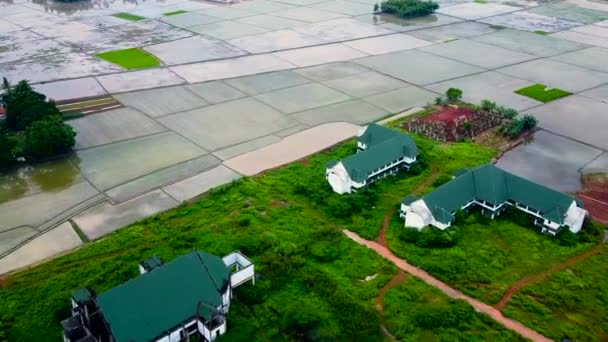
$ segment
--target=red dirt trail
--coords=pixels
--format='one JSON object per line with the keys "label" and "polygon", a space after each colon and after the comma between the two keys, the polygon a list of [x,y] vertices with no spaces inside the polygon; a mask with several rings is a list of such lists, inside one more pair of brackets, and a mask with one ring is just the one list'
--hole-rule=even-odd
{"label": "red dirt trail", "polygon": [[447,295],[452,298],[464,300],[469,304],[477,311],[486,314],[504,327],[517,333],[524,337],[533,341],[545,342],[551,340],[531,329],[511,319],[504,317],[500,311],[493,307],[470,297],[440,281],[421,269],[413,266],[406,261],[397,257],[385,247],[374,241],[370,241],[362,238],[357,234],[347,230],[342,230],[345,235],[356,242],[373,250],[386,259],[394,263],[397,267],[406,272],[421,279],[428,284],[438,289]]}
{"label": "red dirt trail", "polygon": [[523,287],[529,284],[540,280],[557,271],[562,270],[580,262],[592,256],[601,252],[604,248],[604,244],[599,244],[594,247],[563,262],[555,265],[552,267],[540,273],[531,276],[527,276],[510,286],[501,299],[495,306],[496,309],[501,311],[513,295]]}

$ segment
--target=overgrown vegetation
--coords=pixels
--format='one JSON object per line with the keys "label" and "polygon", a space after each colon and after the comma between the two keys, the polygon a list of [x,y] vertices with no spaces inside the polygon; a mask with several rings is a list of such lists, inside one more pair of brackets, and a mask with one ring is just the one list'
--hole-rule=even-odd
{"label": "overgrown vegetation", "polygon": [[572,93],[556,88],[551,88],[547,89],[547,86],[542,84],[535,84],[530,86],[515,90],[515,93],[531,98],[544,103],[549,102],[569,95]]}
{"label": "overgrown vegetation", "polygon": [[[340,208],[327,209],[321,208],[335,199],[323,198],[302,188],[315,189],[323,194],[333,194],[323,178],[324,167],[329,160],[342,158],[355,150],[354,143],[346,143],[328,152],[308,158],[306,163],[296,163],[254,178],[247,178],[213,191],[195,203],[186,205],[123,229],[72,253],[6,279],[0,285],[0,320],[4,325],[4,332],[10,341],[37,341],[41,330],[49,340],[58,340],[60,336],[59,320],[69,315],[69,295],[71,290],[85,286],[101,293],[137,275],[137,261],[156,255],[168,261],[195,248],[219,255],[238,249],[253,259],[259,276],[255,286],[244,286],[238,289],[229,317],[229,330],[223,341],[382,341],[378,315],[373,303],[378,291],[395,273],[395,267],[371,251],[345,238],[339,231],[345,226],[362,231],[369,229],[368,235],[376,234],[382,215],[398,202],[398,196],[408,193],[423,182],[437,165],[447,172],[466,166],[471,166],[491,157],[494,152],[471,144],[438,145],[425,139],[415,137],[429,165],[416,176],[401,175],[378,181],[370,192],[356,194],[349,200],[353,213],[345,215]],[[497,327],[489,325],[484,330],[493,331]],[[365,282],[365,277],[376,275],[374,279]],[[363,198],[373,203],[361,203]]]}
{"label": "overgrown vegetation", "polygon": [[436,289],[429,290],[421,280],[408,276],[405,281],[389,290],[384,297],[385,316],[388,328],[398,340],[405,341],[524,341],[520,336],[500,326],[487,316],[478,314],[464,301],[451,299]]}
{"label": "overgrown vegetation", "polygon": [[380,6],[380,11],[384,13],[394,14],[402,18],[408,18],[424,16],[429,15],[439,8],[438,4],[432,1],[418,0],[389,0],[381,3]]}
{"label": "overgrown vegetation", "polygon": [[136,69],[153,67],[161,65],[160,64],[159,60],[149,53],[137,48],[130,48],[128,49],[111,51],[97,54],[96,56],[103,59],[128,69]]}
{"label": "overgrown vegetation", "polygon": [[147,18],[143,17],[129,13],[121,12],[122,13],[117,13],[112,15],[112,16],[123,19],[131,21],[138,21],[146,19]]}
{"label": "overgrown vegetation", "polygon": [[72,128],[63,122],[63,118],[53,101],[47,100],[45,95],[35,92],[27,81],[21,81],[13,86],[4,78],[3,83],[4,94],[0,95],[0,101],[6,108],[6,117],[4,122],[0,124],[0,169],[5,169],[11,167],[21,158],[32,160],[48,158],[71,151],[75,143],[75,133]]}
{"label": "overgrown vegetation", "polygon": [[526,114],[519,116],[517,111],[512,108],[497,105],[495,102],[488,100],[482,100],[479,108],[487,112],[499,115],[504,118],[504,123],[500,126],[498,131],[503,135],[511,139],[514,139],[518,137],[524,132],[533,130],[536,126],[538,122],[534,116],[530,114]]}
{"label": "overgrown vegetation", "polygon": [[549,337],[557,341],[569,340],[574,341],[605,341],[608,337],[608,283],[608,248],[604,247],[603,251],[572,267],[554,273],[542,280],[524,287],[511,298],[504,310],[505,315],[518,320]]}
{"label": "overgrown vegetation", "polygon": [[404,227],[402,219],[395,216],[388,227],[387,238],[390,249],[397,255],[426,270],[435,276],[453,285],[468,294],[490,304],[497,303],[509,286],[527,275],[538,273],[587,249],[597,242],[602,232],[596,224],[587,223],[583,229],[571,243],[564,243],[559,237],[553,238],[541,234],[525,213],[515,210],[502,213],[498,218],[490,219],[477,212],[465,215],[457,214],[456,223],[445,232],[429,226],[420,232],[416,229]]}

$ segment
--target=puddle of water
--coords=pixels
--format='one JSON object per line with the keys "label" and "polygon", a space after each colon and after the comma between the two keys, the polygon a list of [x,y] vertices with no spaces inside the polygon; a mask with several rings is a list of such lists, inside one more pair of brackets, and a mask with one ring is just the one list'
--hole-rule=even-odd
{"label": "puddle of water", "polygon": [[69,163],[66,159],[32,165],[28,165],[6,172],[0,173],[0,203],[17,199],[21,197],[30,195],[41,192],[56,192],[64,189],[80,180],[78,170]]}

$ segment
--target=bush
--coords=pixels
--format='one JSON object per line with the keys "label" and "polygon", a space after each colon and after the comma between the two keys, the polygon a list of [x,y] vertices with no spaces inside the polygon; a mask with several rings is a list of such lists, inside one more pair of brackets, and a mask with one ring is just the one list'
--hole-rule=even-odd
{"label": "bush", "polygon": [[20,131],[25,129],[34,122],[38,121],[50,116],[60,116],[61,114],[55,105],[53,101],[46,101],[46,96],[36,92],[32,89],[28,82],[24,80],[19,82],[15,87],[11,86],[5,78],[4,83],[5,94],[3,94],[1,99],[4,103],[6,107],[6,124],[9,129],[15,131]]}
{"label": "bush", "polygon": [[375,13],[379,12],[380,6],[377,2],[376,4],[374,4],[373,8],[373,12]]}
{"label": "bush", "polygon": [[35,122],[28,127],[26,132],[25,151],[28,156],[39,159],[44,158],[63,153],[69,152],[75,144],[75,138],[76,134],[70,125],[65,124],[60,116],[52,116],[43,120]]}
{"label": "bush", "polygon": [[515,109],[507,107],[501,106],[500,105],[497,109],[497,111],[500,115],[506,119],[510,120],[515,118],[518,114],[518,113]]}
{"label": "bush", "polygon": [[560,243],[560,245],[568,247],[576,245],[578,243],[578,239],[577,235],[570,231],[571,230],[567,227],[563,229],[557,234],[557,238]]}
{"label": "bush", "polygon": [[395,14],[403,18],[409,18],[414,17],[425,16],[431,14],[440,7],[438,4],[432,1],[414,0],[389,0],[381,3],[381,11],[385,13]]}
{"label": "bush", "polygon": [[506,136],[512,139],[516,138],[524,131],[533,129],[537,124],[537,120],[533,115],[527,114],[522,117],[514,119],[501,128],[501,132]]}
{"label": "bush", "polygon": [[446,105],[447,103],[446,99],[442,97],[436,97],[435,100],[435,104],[438,105]]}
{"label": "bush", "polygon": [[459,231],[457,227],[451,227],[445,231],[432,227],[423,228],[419,235],[417,240],[416,245],[420,247],[435,248],[448,248],[453,246],[457,244],[457,239]]}
{"label": "bush", "polygon": [[420,308],[414,315],[414,320],[417,325],[430,330],[435,330],[440,327],[448,328],[453,327],[465,326],[473,319],[473,311],[464,301],[458,300],[450,300],[451,305],[447,306],[428,305]]}
{"label": "bush", "polygon": [[538,122],[536,118],[533,115],[529,114],[525,114],[521,119],[523,125],[523,129],[526,130],[530,130],[536,127],[536,126]]}
{"label": "bush", "polygon": [[495,112],[497,108],[497,104],[496,103],[486,99],[485,99],[481,101],[480,108],[485,111],[490,112]]}
{"label": "bush", "polygon": [[413,228],[404,227],[399,230],[398,235],[399,239],[405,242],[411,243],[415,243],[417,242],[420,235],[420,231],[418,229],[414,228]]}
{"label": "bush", "polygon": [[450,88],[446,91],[446,95],[448,99],[448,101],[454,103],[460,101],[462,98],[462,94],[463,94],[462,90],[461,90],[457,88]]}
{"label": "bush", "polygon": [[436,188],[448,182],[452,179],[452,177],[448,175],[442,174],[432,183],[432,186]]}
{"label": "bush", "polygon": [[9,136],[3,129],[0,129],[0,169],[5,169],[11,166],[16,162],[15,153],[14,151],[18,144],[17,140],[13,137]]}

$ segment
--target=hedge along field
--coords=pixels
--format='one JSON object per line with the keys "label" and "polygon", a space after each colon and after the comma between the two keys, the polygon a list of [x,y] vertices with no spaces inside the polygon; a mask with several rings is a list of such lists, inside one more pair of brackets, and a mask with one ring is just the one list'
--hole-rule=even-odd
{"label": "hedge along field", "polygon": [[513,332],[504,328],[487,316],[478,314],[464,301],[451,299],[436,289],[428,289],[428,285],[418,279],[407,275],[405,281],[388,290],[385,295],[383,303],[384,307],[384,314],[387,327],[399,341],[525,341],[520,336]]}
{"label": "hedge along field", "polygon": [[[343,210],[340,203],[346,203],[351,211],[363,210],[369,214],[381,211],[395,205],[403,190],[412,188],[425,180],[425,171],[409,180],[407,175],[380,181],[374,211],[360,199],[367,199],[368,194],[341,197],[342,201],[334,200],[328,209],[309,199],[312,195],[303,189],[317,189],[322,196],[333,194],[324,179],[324,166],[331,159],[339,159],[354,152],[355,144],[348,142],[328,151],[254,178],[246,178],[213,191],[197,201],[134,224],[69,254],[0,281],[0,336],[10,341],[39,341],[42,332],[49,341],[61,340],[60,320],[69,316],[69,297],[72,290],[85,286],[100,293],[135,277],[138,273],[137,262],[155,254],[167,261],[197,248],[220,256],[238,249],[253,259],[259,276],[255,286],[245,285],[237,289],[236,298],[228,319],[230,328],[223,341],[281,341],[298,340],[351,341],[382,341],[378,314],[373,304],[378,290],[396,274],[395,267],[371,251],[351,241],[341,234],[342,222],[349,222],[349,217],[334,218],[332,210]],[[467,143],[444,148],[421,140],[420,146],[433,160],[435,153],[446,159],[447,169],[457,168],[457,160],[479,148]],[[372,215],[359,227],[379,225],[377,217]],[[488,323],[485,329],[492,332],[498,328]],[[375,276],[371,281],[365,281],[366,276]],[[392,188],[393,181],[399,188]]]}
{"label": "hedge along field", "polygon": [[576,265],[564,270],[556,272],[542,280],[524,287],[511,298],[504,310],[505,315],[523,322],[547,336],[557,340],[568,339],[574,341],[608,341],[608,246],[604,246],[603,251]]}

